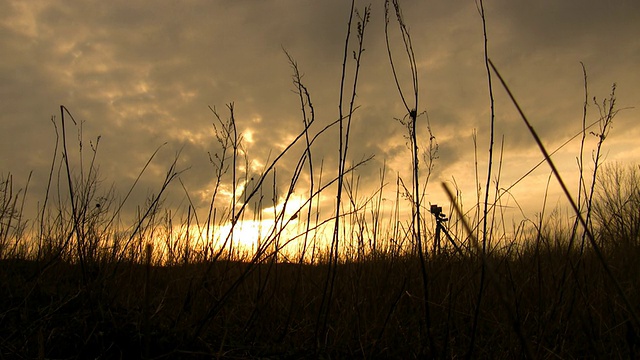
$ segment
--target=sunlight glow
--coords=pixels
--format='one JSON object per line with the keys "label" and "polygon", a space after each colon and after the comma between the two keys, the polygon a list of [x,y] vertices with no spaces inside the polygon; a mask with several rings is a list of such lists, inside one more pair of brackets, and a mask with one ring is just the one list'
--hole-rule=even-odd
{"label": "sunlight glow", "polygon": [[253,144],[254,142],[254,130],[250,128],[248,128],[244,130],[243,134],[243,138],[245,142],[249,144]]}

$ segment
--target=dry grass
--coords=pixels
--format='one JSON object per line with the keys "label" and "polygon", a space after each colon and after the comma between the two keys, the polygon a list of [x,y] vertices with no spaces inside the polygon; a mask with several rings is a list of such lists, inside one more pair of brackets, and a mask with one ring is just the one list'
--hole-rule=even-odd
{"label": "dry grass", "polygon": [[[83,280],[81,266],[59,261],[43,272],[39,261],[3,260],[1,268],[2,300],[1,353],[7,357],[22,356],[34,358],[44,354],[47,358],[88,357],[177,357],[192,358],[218,356],[226,358],[251,357],[312,357],[319,356],[412,358],[435,353],[440,358],[464,357],[469,347],[481,262],[475,259],[443,254],[429,259],[432,332],[437,349],[426,348],[425,325],[420,312],[423,296],[418,257],[374,255],[361,262],[346,262],[338,265],[329,330],[325,339],[316,339],[315,328],[327,265],[313,265],[265,262],[258,264],[224,261],[168,266],[152,266],[147,279],[145,264],[102,265],[95,269],[89,281]],[[519,323],[536,356],[540,358],[573,358],[582,357],[627,358],[636,355],[638,343],[635,327],[614,288],[603,273],[597,259],[591,252],[566,254],[564,249],[548,244],[553,240],[543,236],[541,249],[533,246],[515,251],[510,255],[491,256],[502,289],[506,289]],[[481,309],[474,357],[505,358],[521,357],[523,353],[507,310],[501,304],[499,289],[489,284],[485,289],[485,305]],[[640,248],[609,254],[616,276],[630,298],[637,299],[640,295],[636,286],[640,268],[635,258],[640,255]],[[321,348],[317,345],[321,340],[327,343]],[[148,297],[143,296],[143,289],[148,289]]]}
{"label": "dry grass", "polygon": [[[356,172],[364,160],[348,168],[349,126],[355,109],[357,78],[347,87],[343,79],[358,73],[369,12],[368,8],[351,19],[344,54],[358,54],[348,68],[346,55],[340,95],[346,99],[339,118],[317,131],[311,96],[292,57],[293,83],[301,104],[302,128],[292,142],[266,166],[262,175],[251,180],[255,187],[224,201],[219,192],[222,185],[235,190],[252,175],[237,170],[250,162],[235,125],[234,106],[230,103],[226,119],[213,109],[217,151],[210,157],[215,176],[209,208],[197,209],[183,184],[187,204],[178,210],[164,207],[166,190],[181,180],[177,160],[168,166],[166,177],[127,224],[124,208],[138,181],[119,202],[111,187],[104,190],[95,162],[98,142],[74,164],[67,145],[68,110],[62,106],[60,121],[53,121],[63,156],[54,151],[48,189],[38,213],[29,220],[22,214],[28,184],[18,192],[10,174],[0,180],[0,358],[294,358],[546,358],[637,358],[640,354],[638,311],[640,262],[638,181],[637,168],[603,167],[597,155],[591,183],[581,176],[576,207],[587,228],[554,212],[536,223],[524,222],[507,235],[494,206],[501,202],[497,193],[493,202],[475,203],[475,210],[464,215],[453,212],[460,199],[453,198],[440,249],[433,249],[434,223],[423,201],[430,171],[437,156],[437,142],[431,132],[427,149],[418,148],[417,81],[413,83],[414,98],[401,122],[408,129],[411,180],[396,178],[395,204],[385,211],[380,206],[386,186],[383,169],[378,190],[366,196],[359,195]],[[294,219],[284,206],[273,215],[279,225],[252,249],[239,248],[237,235],[220,233],[222,225],[238,226],[251,216],[248,209],[272,189],[263,189],[284,156],[298,160],[282,198],[286,205],[297,187],[306,186],[307,201],[294,210],[301,233],[297,253],[283,251],[287,239],[282,229]],[[332,171],[312,162],[315,143],[332,127],[340,127],[338,170]],[[615,113],[613,92],[600,108],[598,154]],[[319,194],[336,191],[342,194],[338,208],[319,211]],[[413,51],[397,2],[392,4],[410,59]],[[320,242],[314,229],[324,226],[334,229],[328,245]],[[353,20],[357,23],[355,45],[348,45]],[[400,217],[400,207],[413,207],[410,220]],[[426,155],[427,167],[419,170],[418,154]],[[154,152],[139,176],[155,158]]]}

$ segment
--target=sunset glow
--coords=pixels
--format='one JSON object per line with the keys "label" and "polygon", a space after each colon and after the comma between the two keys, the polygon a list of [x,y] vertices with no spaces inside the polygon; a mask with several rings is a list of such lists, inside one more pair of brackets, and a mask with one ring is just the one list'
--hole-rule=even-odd
{"label": "sunset glow", "polygon": [[[0,153],[3,167],[21,181],[33,170],[27,209],[34,209],[45,190],[56,136],[50,121],[63,103],[83,126],[68,129],[70,146],[84,145],[85,158],[98,135],[102,138],[96,157],[104,184],[114,184],[114,194],[123,197],[154,151],[159,150],[121,212],[132,219],[139,204],[156,191],[174,158],[183,185],[169,187],[164,193],[168,204],[183,204],[186,190],[199,214],[207,212],[214,192],[221,210],[235,195],[237,202],[304,129],[298,90],[292,82],[292,68],[283,49],[293,58],[310,99],[304,99],[306,122],[315,117],[308,134],[318,136],[310,152],[314,174],[305,158],[294,193],[306,195],[312,178],[316,191],[336,174],[339,142],[337,126],[317,133],[337,118],[347,4],[337,0],[313,4],[289,2],[282,9],[272,4],[209,3],[192,6],[160,2],[149,12],[146,5],[125,3],[94,5],[56,1],[6,1],[0,8],[3,89]],[[551,149],[561,148],[554,156],[563,175],[575,183],[579,177],[575,160],[580,148],[580,137],[559,148],[581,130],[584,99],[588,99],[586,122],[591,123],[601,116],[597,105],[610,94],[612,83],[617,82],[617,115],[603,152],[607,162],[640,162],[640,151],[632,140],[640,135],[635,107],[640,96],[638,60],[638,9],[635,2],[581,2],[579,15],[573,2],[546,1],[516,5],[508,1],[497,1],[487,8],[488,49],[543,141]],[[420,168],[421,179],[426,180],[424,203],[449,204],[439,183],[454,183],[465,201],[477,202],[479,185],[487,182],[490,110],[480,16],[474,3],[431,2],[407,4],[404,10],[415,48],[419,88],[419,145],[424,156],[431,135],[437,148],[432,169]],[[373,157],[353,174],[362,201],[380,188],[380,170],[385,167],[385,190],[396,191],[400,179],[405,186],[411,186],[410,150],[407,139],[406,112],[396,89],[385,48],[383,6],[374,3],[360,71],[347,155],[349,164]],[[505,210],[508,219],[532,218],[540,211],[550,169],[543,165],[521,180],[542,158],[516,111],[501,88],[495,87],[495,142],[494,167],[501,158],[500,179],[491,178],[515,200]],[[259,197],[247,206],[245,222],[235,230],[236,241],[254,245],[274,223],[273,201],[282,201],[305,149],[305,136],[266,174]],[[328,218],[335,210],[335,187],[330,186],[317,210]],[[397,62],[400,87],[406,94],[409,84],[407,64]],[[215,131],[237,137],[224,155]],[[548,204],[563,204],[557,186],[550,185]],[[219,122],[228,120],[232,103],[236,130],[224,129]],[[584,145],[586,155],[594,149],[598,138],[587,135]],[[392,32],[392,51],[400,49],[400,33]],[[217,161],[226,162],[216,191]],[[402,202],[400,212],[410,214],[409,202]],[[585,90],[581,61],[587,73],[588,95]],[[354,68],[348,68],[346,79],[352,79]],[[39,151],[15,151],[21,147]],[[288,206],[284,219],[292,217]]]}

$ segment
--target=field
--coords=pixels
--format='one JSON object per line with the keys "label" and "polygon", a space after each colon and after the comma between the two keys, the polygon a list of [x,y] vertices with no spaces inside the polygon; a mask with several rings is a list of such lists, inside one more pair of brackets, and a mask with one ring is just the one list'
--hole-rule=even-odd
{"label": "field", "polygon": [[[279,154],[272,156],[255,180],[246,170],[249,158],[237,129],[233,103],[222,113],[212,107],[216,152],[210,156],[213,178],[209,208],[197,208],[180,178],[177,155],[159,186],[142,204],[129,205],[131,194],[147,191],[135,187],[158,153],[153,153],[126,194],[115,194],[97,170],[98,140],[88,148],[68,133],[81,130],[69,109],[60,105],[60,117],[54,120],[56,140],[47,190],[33,216],[24,213],[29,184],[15,184],[11,173],[0,176],[0,359],[135,358],[155,359],[336,358],[512,359],[517,358],[566,359],[582,358],[631,359],[640,358],[640,262],[640,168],[633,164],[603,164],[601,153],[616,113],[615,84],[608,99],[591,102],[585,94],[581,152],[577,155],[580,178],[574,189],[566,184],[539,137],[484,49],[491,103],[491,136],[486,183],[467,211],[453,188],[447,186],[450,202],[439,208],[425,198],[431,172],[438,159],[438,143],[418,105],[417,67],[410,35],[396,1],[386,3],[386,29],[389,60],[406,113],[397,121],[406,131],[408,176],[389,179],[382,168],[378,190],[371,194],[360,194],[357,172],[368,160],[353,161],[349,155],[349,130],[357,108],[357,85],[370,8],[352,12],[345,48],[338,119],[318,130],[311,96],[295,61],[289,54],[295,93],[299,100],[303,128]],[[495,164],[493,87],[505,89],[540,149],[544,162],[566,193],[567,208],[541,209],[538,218],[508,225],[501,210],[500,166]],[[389,37],[390,26],[399,32],[413,92],[403,94]],[[334,132],[337,157],[335,169],[324,168],[312,154],[319,142]],[[276,182],[276,170],[284,156],[299,159],[288,180]],[[175,209],[165,204],[169,188],[183,188],[185,200]],[[253,206],[272,196],[273,218],[265,219]],[[254,238],[239,229],[250,222],[271,224]],[[599,110],[598,121],[587,125],[587,102]],[[320,196],[337,199],[334,209],[320,209]],[[392,206],[382,206],[384,190],[394,199]],[[596,138],[594,149],[584,149],[586,137]],[[269,180],[287,188],[270,189]],[[585,152],[592,152],[591,163],[584,162]]]}
{"label": "field", "polygon": [[[335,270],[331,302],[323,307],[329,264],[320,262],[312,265],[281,262],[274,256],[258,262],[234,261],[192,261],[166,266],[128,260],[84,262],[3,259],[0,274],[2,287],[0,349],[3,358],[239,358],[459,358],[473,352],[473,358],[522,358],[529,351],[535,358],[635,358],[640,344],[632,314],[591,248],[567,247],[568,233],[556,228],[533,234],[528,246],[515,245],[483,258],[448,252],[429,256],[426,262],[428,296],[425,292],[418,256],[383,251],[369,254],[364,259],[340,261]],[[629,234],[616,233],[601,238],[606,259],[628,299],[637,299],[640,295],[636,286],[640,273],[638,244],[616,236]],[[492,266],[494,278],[483,285],[481,276],[483,264]]]}

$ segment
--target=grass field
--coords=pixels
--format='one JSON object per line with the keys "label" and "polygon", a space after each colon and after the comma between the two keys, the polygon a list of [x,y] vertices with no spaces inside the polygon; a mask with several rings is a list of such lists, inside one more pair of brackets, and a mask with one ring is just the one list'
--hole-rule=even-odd
{"label": "grass field", "polygon": [[[427,263],[430,318],[426,323],[423,306],[425,296],[418,257],[410,254],[370,253],[358,261],[345,259],[337,264],[333,295],[327,310],[321,307],[329,263],[318,262],[312,265],[280,262],[273,256],[261,261],[190,261],[168,266],[132,261],[87,261],[83,266],[76,261],[3,259],[0,269],[2,291],[0,329],[2,358],[208,358],[212,357],[229,358],[413,358],[418,357],[451,358],[464,357],[471,349],[471,340],[474,336],[473,358],[521,358],[525,353],[517,332],[521,333],[536,358],[635,358],[640,344],[633,318],[589,246],[568,248],[569,229],[558,226],[542,229],[486,257],[497,277],[483,288],[483,299],[479,309],[478,324],[474,328],[474,317],[480,285],[481,258],[449,252],[428,256]],[[638,242],[611,236],[599,238],[615,277],[630,300],[639,298],[637,283],[640,273]],[[323,316],[329,312],[326,329],[322,329]]]}
{"label": "grass field", "polygon": [[[637,165],[603,164],[599,155],[615,115],[615,85],[609,98],[597,103],[599,130],[587,130],[586,112],[581,136],[596,135],[596,147],[577,154],[581,174],[570,209],[542,209],[537,221],[525,220],[507,229],[499,207],[498,183],[491,151],[484,197],[463,214],[460,199],[453,194],[440,217],[426,202],[425,191],[439,149],[434,135],[416,130],[424,119],[419,111],[417,81],[413,81],[415,99],[398,92],[407,112],[398,122],[407,129],[409,178],[386,179],[382,168],[379,189],[371,194],[359,194],[357,170],[367,159],[352,164],[349,155],[349,130],[354,112],[360,64],[370,9],[353,11],[347,28],[355,33],[346,39],[338,119],[315,131],[315,113],[309,93],[291,55],[294,88],[300,101],[303,128],[248,187],[247,159],[231,103],[225,116],[213,108],[217,152],[210,156],[214,181],[209,208],[195,206],[181,180],[176,157],[156,191],[132,215],[124,212],[132,193],[141,191],[134,182],[128,193],[117,195],[105,185],[96,165],[97,142],[89,150],[67,142],[73,116],[63,105],[55,123],[57,140],[47,189],[33,217],[23,212],[29,185],[15,185],[10,172],[0,180],[0,359],[135,358],[157,359],[262,358],[400,358],[572,359],[576,358],[633,359],[640,357],[640,287],[640,169]],[[258,240],[236,230],[244,223],[267,221],[250,208],[268,192],[267,185],[284,155],[300,159],[279,199],[273,199],[273,218]],[[326,137],[329,129],[336,130],[337,168],[330,170],[312,161],[316,140]],[[397,26],[403,39],[411,76],[418,79],[409,32],[396,2],[387,2],[387,26]],[[178,209],[165,206],[166,189],[182,185],[186,199]],[[380,205],[389,181],[395,184],[393,206]],[[540,150],[559,182],[566,186],[540,140]],[[485,53],[489,84],[501,78]],[[320,209],[320,195],[336,198],[335,209]],[[593,162],[588,167],[583,161],[583,152],[592,150]],[[387,38],[390,62],[395,76],[396,64]],[[535,139],[538,135],[520,113]],[[231,196],[223,197],[222,188],[232,190]],[[295,225],[295,244],[289,230]],[[493,96],[491,126],[493,140]]]}

